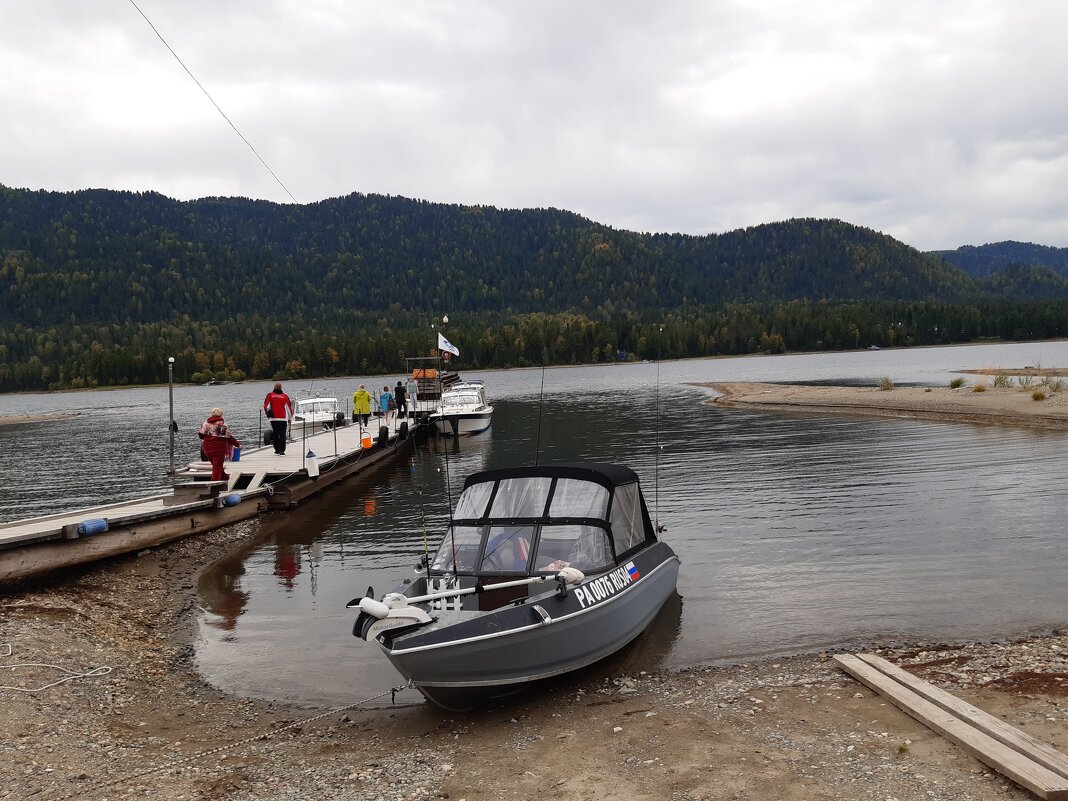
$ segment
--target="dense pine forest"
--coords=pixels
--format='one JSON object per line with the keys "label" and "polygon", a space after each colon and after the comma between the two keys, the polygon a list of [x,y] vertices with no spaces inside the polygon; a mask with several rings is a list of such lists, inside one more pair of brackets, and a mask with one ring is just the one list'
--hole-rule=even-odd
{"label": "dense pine forest", "polygon": [[164,381],[170,355],[179,381],[338,375],[400,371],[405,356],[428,355],[436,339],[431,325],[447,312],[449,337],[462,351],[461,367],[498,367],[767,352],[936,344],[989,338],[1028,339],[1068,335],[1068,278],[1049,266],[1014,262],[973,275],[950,261],[952,253],[925,254],[881,233],[836,220],[798,219],[715,235],[646,234],[617,230],[557,209],[516,210],[437,204],[396,197],[357,194],[298,207],[233,197],[181,202],[156,194],[97,190],[63,193],[0,188],[0,392]]}
{"label": "dense pine forest", "polygon": [[963,246],[953,251],[934,251],[932,254],[960,267],[974,277],[987,277],[1011,267],[1031,267],[1044,268],[1063,277],[1068,277],[1068,248],[1059,248],[1011,241],[975,246]]}

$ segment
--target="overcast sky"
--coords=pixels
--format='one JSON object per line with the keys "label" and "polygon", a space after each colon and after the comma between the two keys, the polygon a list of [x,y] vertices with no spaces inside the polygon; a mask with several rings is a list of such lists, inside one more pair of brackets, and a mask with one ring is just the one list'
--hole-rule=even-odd
{"label": "overcast sky", "polygon": [[[542,0],[364,2],[346,0],[135,0],[170,45],[301,204],[358,191],[509,208],[556,207],[629,230],[705,234],[794,217],[834,217],[883,231],[923,250],[1014,239],[1068,247],[1068,2],[860,0],[756,0],[689,2]],[[0,184],[64,191],[92,187],[157,191],[179,199],[238,195],[289,203],[290,199],[188,76],[128,0],[0,0]]]}

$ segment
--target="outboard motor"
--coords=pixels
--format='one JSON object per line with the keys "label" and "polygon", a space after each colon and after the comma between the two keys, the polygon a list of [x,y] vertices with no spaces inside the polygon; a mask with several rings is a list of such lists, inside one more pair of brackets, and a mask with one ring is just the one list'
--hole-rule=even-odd
{"label": "outboard motor", "polygon": [[423,625],[433,620],[422,608],[408,605],[406,597],[399,593],[389,593],[380,602],[371,597],[364,597],[356,601],[350,601],[347,607],[358,606],[360,613],[354,624],[353,634],[370,642],[383,632],[404,627]]}

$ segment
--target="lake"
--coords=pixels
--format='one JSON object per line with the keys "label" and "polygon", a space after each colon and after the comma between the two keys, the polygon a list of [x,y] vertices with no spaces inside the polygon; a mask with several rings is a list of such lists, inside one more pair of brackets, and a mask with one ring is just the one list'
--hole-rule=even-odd
{"label": "lake", "polygon": [[[433,550],[464,478],[477,470],[535,461],[620,461],[639,472],[648,502],[682,561],[677,598],[625,655],[628,670],[732,662],[898,639],[949,640],[990,639],[1064,625],[1068,593],[1063,532],[1063,478],[1068,472],[1068,434],[1058,432],[890,419],[756,413],[710,406],[711,391],[687,385],[701,380],[874,384],[885,375],[899,385],[945,385],[964,368],[1068,365],[1068,343],[1052,342],[464,373],[484,380],[496,409],[492,429],[482,436],[426,442],[410,457],[365,479],[350,480],[295,511],[260,517],[254,539],[202,575],[198,662],[207,678],[230,692],[310,704],[345,703],[379,692],[399,679],[377,648],[350,635],[354,615],[343,606],[372,585],[379,594],[406,577],[427,543]],[[50,423],[0,426],[0,516],[10,519],[131,497],[168,487],[167,388],[163,388],[0,397],[0,415],[63,412],[77,415]],[[241,436],[254,442],[265,383],[175,388],[180,464],[196,455],[195,429],[209,407],[221,405]],[[349,397],[356,384],[383,385],[378,377],[289,383],[286,388]],[[18,479],[28,472],[39,480],[30,487]]]}

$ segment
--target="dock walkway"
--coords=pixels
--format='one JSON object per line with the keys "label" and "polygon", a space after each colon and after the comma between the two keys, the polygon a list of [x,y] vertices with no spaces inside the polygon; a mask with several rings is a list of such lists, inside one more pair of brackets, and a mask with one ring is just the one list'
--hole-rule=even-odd
{"label": "dock walkway", "polygon": [[[267,510],[287,508],[341,480],[398,453],[402,447],[409,447],[416,427],[414,419],[396,421],[387,428],[372,420],[373,431],[355,424],[343,426],[290,440],[284,455],[277,455],[271,445],[242,450],[238,461],[224,463],[228,481],[211,481],[211,463],[197,461],[176,470],[174,492],[0,524],[0,581],[142,548],[251,517]],[[363,433],[371,434],[369,447],[362,447]]]}

